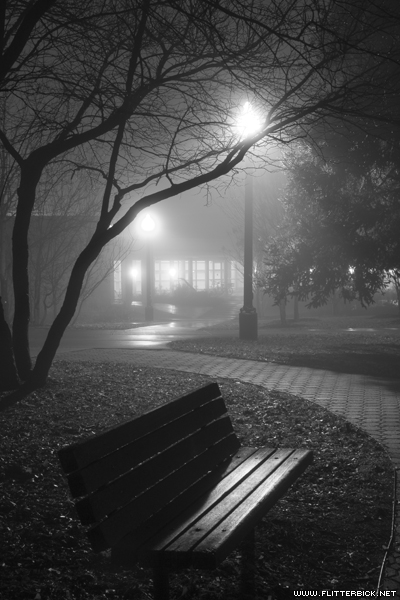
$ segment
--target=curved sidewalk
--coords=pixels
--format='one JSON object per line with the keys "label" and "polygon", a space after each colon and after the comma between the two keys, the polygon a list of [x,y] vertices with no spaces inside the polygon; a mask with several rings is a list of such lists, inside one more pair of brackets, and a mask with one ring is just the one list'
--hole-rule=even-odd
{"label": "curved sidewalk", "polygon": [[[343,374],[330,371],[296,367],[238,359],[234,359],[166,350],[110,349],[101,348],[66,352],[57,357],[64,360],[128,362],[138,366],[147,366],[203,374],[218,378],[233,378],[275,390],[287,392],[303,397],[344,417],[349,421],[367,432],[385,447],[397,471],[400,469],[400,381],[352,374]],[[396,509],[397,524],[393,544],[387,560],[383,589],[397,591],[396,595],[391,597],[400,598],[400,506],[398,502]],[[400,483],[397,482],[397,498],[400,498]]]}

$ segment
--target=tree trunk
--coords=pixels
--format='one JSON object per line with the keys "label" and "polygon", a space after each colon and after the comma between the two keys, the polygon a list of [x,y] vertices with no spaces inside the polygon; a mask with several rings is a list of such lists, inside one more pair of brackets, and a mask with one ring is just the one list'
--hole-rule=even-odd
{"label": "tree trunk", "polygon": [[31,371],[32,366],[29,347],[29,329],[30,313],[28,262],[29,258],[28,235],[31,216],[35,201],[36,187],[41,175],[43,168],[32,159],[26,162],[21,169],[20,186],[18,190],[18,202],[12,237],[13,265],[13,280],[15,304],[14,309],[13,329],[12,334],[14,355],[18,373],[23,382],[27,379]]}
{"label": "tree trunk", "polygon": [[294,296],[294,321],[299,321],[299,302],[297,292]]}
{"label": "tree trunk", "polygon": [[8,287],[8,283],[6,277],[1,274],[0,275],[0,296],[2,299],[2,308],[4,316],[4,318],[8,323],[10,318],[9,298]]}
{"label": "tree trunk", "polygon": [[78,305],[79,300],[86,272],[92,262],[97,258],[106,242],[99,239],[90,242],[78,258],[72,270],[65,295],[64,301],[58,314],[54,320],[50,328],[43,346],[38,356],[33,370],[27,383],[32,390],[45,385],[49,371],[64,333],[67,327],[73,318]]}
{"label": "tree trunk", "polygon": [[399,316],[400,316],[400,285],[396,284],[395,283],[395,287],[397,296],[397,304]]}
{"label": "tree trunk", "polygon": [[41,242],[39,246],[36,259],[36,265],[34,281],[33,306],[33,321],[35,325],[39,324],[41,317],[40,313],[41,309],[41,305],[42,271],[42,265],[41,267],[42,259],[42,253]]}
{"label": "tree trunk", "polygon": [[286,298],[283,298],[279,303],[280,316],[281,322],[282,325],[286,325]]}
{"label": "tree trunk", "polygon": [[11,332],[5,317],[2,301],[0,296],[0,375],[0,391],[6,391],[16,389],[19,384],[13,353]]}
{"label": "tree trunk", "polygon": [[28,380],[21,385],[21,387],[11,394],[0,400],[0,412],[15,405],[36,389],[45,385],[50,368],[63,335],[75,312],[79,299],[85,275],[91,263],[97,258],[108,239],[104,236],[100,237],[90,242],[77,259],[71,273],[63,304],[59,313],[50,328],[44,344],[37,358],[34,369],[32,370]]}
{"label": "tree trunk", "polygon": [[337,296],[336,292],[333,292],[332,297],[332,314],[333,316],[337,316],[339,312],[339,300]]}

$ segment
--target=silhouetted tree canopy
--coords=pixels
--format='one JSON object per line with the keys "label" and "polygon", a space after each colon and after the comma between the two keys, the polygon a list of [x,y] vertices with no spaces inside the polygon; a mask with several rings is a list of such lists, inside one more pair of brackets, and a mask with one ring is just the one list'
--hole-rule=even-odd
{"label": "silhouetted tree canopy", "polygon": [[355,128],[329,136],[329,142],[321,140],[318,151],[301,144],[288,156],[288,184],[284,201],[286,212],[279,234],[267,246],[265,252],[265,269],[260,283],[265,290],[273,295],[277,302],[295,290],[301,299],[310,299],[310,306],[316,307],[326,303],[331,295],[337,291],[347,300],[357,299],[367,305],[371,303],[376,292],[384,289],[400,270],[400,159],[398,139],[384,139]]}

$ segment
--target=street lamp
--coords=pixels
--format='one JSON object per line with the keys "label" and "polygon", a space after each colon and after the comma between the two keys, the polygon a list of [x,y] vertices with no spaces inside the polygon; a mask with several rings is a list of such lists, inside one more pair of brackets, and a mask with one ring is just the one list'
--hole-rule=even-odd
{"label": "street lamp", "polygon": [[154,269],[153,264],[154,264],[153,255],[152,235],[155,231],[156,227],[156,223],[152,216],[148,212],[142,220],[140,226],[146,237],[146,266],[145,270],[146,288],[145,322],[154,320],[154,311],[152,303],[152,295],[154,272],[153,274]]}
{"label": "street lamp", "polygon": [[[244,223],[244,302],[239,314],[239,335],[240,339],[251,340],[257,340],[258,336],[258,330],[257,313],[253,303],[253,178],[247,171],[245,183],[245,200]],[[249,102],[246,102],[240,115],[238,121],[238,130],[241,138],[244,139],[256,134],[262,128],[262,121],[252,108]]]}

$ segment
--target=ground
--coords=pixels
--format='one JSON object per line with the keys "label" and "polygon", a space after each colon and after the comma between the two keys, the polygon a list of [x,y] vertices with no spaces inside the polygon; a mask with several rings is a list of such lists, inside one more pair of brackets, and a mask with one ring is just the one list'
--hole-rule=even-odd
{"label": "ground", "polygon": [[[144,600],[151,597],[151,572],[138,567],[128,572],[111,565],[108,554],[93,555],[75,513],[56,455],[59,448],[126,419],[209,381],[209,377],[114,363],[98,364],[56,362],[47,387],[29,396],[20,406],[0,415],[0,425],[3,433],[0,445],[0,525],[3,541],[0,551],[0,600]],[[383,557],[391,534],[393,475],[392,465],[383,448],[366,434],[321,408],[298,397],[231,380],[218,380],[236,431],[244,445],[303,446],[314,450],[315,462],[262,522],[257,531],[257,600],[293,598],[293,590],[340,590],[377,589]],[[261,332],[259,342],[235,343],[225,336],[206,341],[187,342],[185,349],[266,360],[313,366],[346,370],[349,364],[358,373],[366,362],[380,374],[398,376],[392,366],[400,356],[398,322],[388,321],[365,328],[375,331],[350,332],[348,322],[328,320],[302,322],[296,326],[283,329],[271,322]],[[237,596],[239,559],[235,552],[215,572],[182,571],[171,578],[171,600],[234,600]]]}
{"label": "ground", "polygon": [[376,317],[356,315],[344,317],[303,318],[296,322],[289,320],[286,327],[282,327],[279,321],[268,319],[259,319],[258,342],[239,340],[237,335],[238,325],[237,318],[207,329],[212,336],[203,339],[175,341],[170,344],[176,350],[189,351],[221,356],[239,358],[320,369],[326,369],[346,373],[366,374],[373,376],[400,378],[400,317]]}

